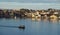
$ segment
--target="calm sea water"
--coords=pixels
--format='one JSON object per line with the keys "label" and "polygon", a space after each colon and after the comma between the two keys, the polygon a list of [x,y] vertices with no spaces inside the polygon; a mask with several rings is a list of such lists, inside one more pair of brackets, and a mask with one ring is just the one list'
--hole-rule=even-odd
{"label": "calm sea water", "polygon": [[[38,20],[26,19],[0,19],[0,35],[60,35],[60,21],[58,20],[54,21],[56,20],[50,21],[52,20]],[[16,28],[21,25],[25,25],[25,29],[22,29]],[[13,26],[14,26],[14,27],[13,28]]]}

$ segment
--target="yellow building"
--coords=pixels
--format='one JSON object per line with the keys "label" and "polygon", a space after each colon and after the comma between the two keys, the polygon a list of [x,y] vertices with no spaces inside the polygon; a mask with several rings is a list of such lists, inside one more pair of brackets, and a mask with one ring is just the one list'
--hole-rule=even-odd
{"label": "yellow building", "polygon": [[32,12],[32,18],[35,18],[35,16]]}
{"label": "yellow building", "polygon": [[38,11],[35,13],[35,18],[40,18],[41,16]]}
{"label": "yellow building", "polygon": [[59,18],[55,15],[51,15],[50,18],[52,19],[56,19]]}

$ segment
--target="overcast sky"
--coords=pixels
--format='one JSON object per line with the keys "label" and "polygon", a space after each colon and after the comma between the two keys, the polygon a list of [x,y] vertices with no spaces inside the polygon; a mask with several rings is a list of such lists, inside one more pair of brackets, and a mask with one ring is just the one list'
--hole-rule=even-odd
{"label": "overcast sky", "polygon": [[12,2],[0,2],[0,8],[9,9],[18,9],[22,8],[33,9],[46,9],[51,8],[60,9],[60,4],[58,3],[24,3]]}
{"label": "overcast sky", "polygon": [[7,9],[5,8],[10,9],[18,9],[22,8],[33,9],[46,9],[51,8],[60,9],[60,0],[0,0],[0,8],[2,8]]}
{"label": "overcast sky", "polygon": [[60,1],[60,0],[0,0],[0,2],[15,2],[26,3],[59,3]]}

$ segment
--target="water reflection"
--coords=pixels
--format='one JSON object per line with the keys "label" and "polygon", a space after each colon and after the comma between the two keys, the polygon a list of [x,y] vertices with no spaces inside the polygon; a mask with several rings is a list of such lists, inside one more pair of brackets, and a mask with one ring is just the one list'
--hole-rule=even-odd
{"label": "water reflection", "polygon": [[33,22],[35,19],[36,18],[32,18]]}
{"label": "water reflection", "polygon": [[35,20],[40,21],[42,20],[38,18]]}
{"label": "water reflection", "polygon": [[[3,20],[1,18],[0,23],[1,21],[0,26],[0,32],[4,32],[3,33],[3,35],[9,35],[10,34],[11,35],[57,35],[60,31],[60,24],[57,23],[60,23],[60,21],[57,19],[37,19],[33,18],[31,19],[20,19],[16,20],[12,19],[5,20],[7,19]],[[25,25],[25,28],[17,28],[21,25]],[[25,31],[20,31],[23,30]],[[8,34],[6,33],[10,33]],[[6,26],[5,27],[5,25],[6,25]],[[7,28],[6,29],[6,27],[7,27]],[[57,34],[57,32],[58,32],[58,33]],[[1,33],[0,34],[1,35]]]}
{"label": "water reflection", "polygon": [[10,26],[0,25],[0,27],[4,27],[11,28],[18,28],[22,30],[25,30],[25,27],[21,26]]}
{"label": "water reflection", "polygon": [[59,23],[60,25],[60,20],[58,21]]}
{"label": "water reflection", "polygon": [[56,19],[50,19],[50,22],[55,23],[56,23],[60,20]]}
{"label": "water reflection", "polygon": [[54,23],[56,23],[60,21],[60,20],[56,19],[38,19],[32,18],[32,21],[41,21],[45,22],[48,21]]}
{"label": "water reflection", "polygon": [[39,18],[32,18],[32,21],[41,21],[41,19]]}

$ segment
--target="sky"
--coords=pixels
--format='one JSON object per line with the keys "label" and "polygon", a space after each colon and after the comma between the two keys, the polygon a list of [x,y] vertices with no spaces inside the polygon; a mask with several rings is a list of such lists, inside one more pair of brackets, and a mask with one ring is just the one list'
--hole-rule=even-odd
{"label": "sky", "polygon": [[0,2],[15,2],[26,3],[59,3],[60,1],[60,0],[0,0]]}
{"label": "sky", "polygon": [[0,0],[0,8],[9,9],[18,9],[22,8],[33,9],[48,9],[49,8],[60,9],[60,0]]}

